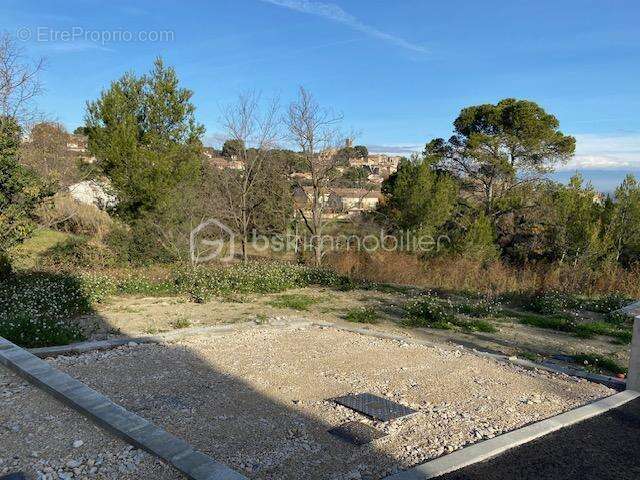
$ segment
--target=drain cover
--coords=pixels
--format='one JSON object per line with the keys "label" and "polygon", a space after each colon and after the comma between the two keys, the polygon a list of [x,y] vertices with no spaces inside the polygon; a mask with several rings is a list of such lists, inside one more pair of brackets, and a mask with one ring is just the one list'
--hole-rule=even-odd
{"label": "drain cover", "polygon": [[354,421],[343,424],[337,427],[331,428],[328,432],[346,441],[355,445],[363,445],[371,442],[372,441],[385,436],[383,432],[363,423]]}
{"label": "drain cover", "polygon": [[387,421],[415,413],[416,411],[407,407],[382,397],[366,393],[345,396],[332,399],[337,403],[377,420]]}

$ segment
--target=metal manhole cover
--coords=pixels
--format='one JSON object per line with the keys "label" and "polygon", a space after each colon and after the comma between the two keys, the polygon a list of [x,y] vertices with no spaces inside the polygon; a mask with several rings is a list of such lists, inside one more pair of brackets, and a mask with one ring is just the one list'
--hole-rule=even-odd
{"label": "metal manhole cover", "polygon": [[399,404],[388,399],[367,393],[345,396],[332,399],[337,403],[377,420],[386,421],[392,420],[398,418],[415,413],[416,411],[403,405]]}
{"label": "metal manhole cover", "polygon": [[371,442],[386,435],[383,432],[368,425],[357,421],[351,421],[343,424],[337,427],[331,428],[328,432],[346,441],[355,445],[363,445]]}

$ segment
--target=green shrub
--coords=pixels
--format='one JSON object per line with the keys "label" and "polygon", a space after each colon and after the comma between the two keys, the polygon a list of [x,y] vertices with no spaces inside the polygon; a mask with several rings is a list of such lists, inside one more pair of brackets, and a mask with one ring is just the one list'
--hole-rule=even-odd
{"label": "green shrub", "polygon": [[190,327],[192,325],[189,319],[183,317],[176,319],[173,323],[172,321],[171,326],[175,329],[181,329]]}
{"label": "green shrub", "polygon": [[91,311],[91,300],[86,296],[84,287],[79,279],[72,276],[42,273],[12,275],[0,283],[0,336],[26,348],[60,345],[82,340],[84,336],[82,330],[73,322],[73,318]]}
{"label": "green shrub", "polygon": [[71,236],[65,241],[55,245],[43,254],[39,262],[40,266],[44,267],[48,270],[62,270],[84,268],[103,268],[113,266],[116,262],[116,258],[111,249],[97,241],[81,236]]}
{"label": "green shrub", "polygon": [[355,308],[349,310],[344,318],[348,321],[356,323],[360,323],[373,324],[378,322],[378,317],[377,313],[375,309],[371,307],[361,307]]}
{"label": "green shrub", "polygon": [[454,324],[466,331],[473,332],[494,333],[498,331],[490,322],[483,320],[465,320],[455,319]]}
{"label": "green shrub", "polygon": [[318,300],[309,296],[301,294],[284,294],[268,302],[269,305],[278,308],[286,308],[301,311],[309,310],[308,307],[318,302]]}
{"label": "green shrub", "polygon": [[616,374],[626,374],[628,370],[620,365],[612,358],[600,355],[592,354],[581,354],[574,357],[574,360],[578,363],[585,365],[588,369],[600,371],[602,370],[609,373]]}
{"label": "green shrub", "polygon": [[604,321],[608,323],[619,327],[626,326],[633,326],[634,320],[634,316],[621,312],[612,311],[604,315]]}
{"label": "green shrub", "polygon": [[584,302],[583,308],[594,312],[608,314],[620,309],[633,301],[633,299],[623,294],[613,293],[598,298],[590,299]]}
{"label": "green shrub", "polygon": [[419,327],[442,328],[450,328],[454,319],[454,315],[451,310],[451,304],[445,305],[441,299],[428,294],[414,300],[404,307],[407,314],[407,318],[404,323],[409,326]]}
{"label": "green shrub", "polygon": [[538,294],[529,299],[525,306],[527,310],[545,315],[556,314],[561,313],[565,310],[578,307],[579,303],[574,296],[561,292],[550,291],[540,294]]}
{"label": "green shrub", "polygon": [[235,293],[276,293],[295,288],[301,288],[313,285],[326,286],[336,288],[343,288],[350,283],[346,278],[329,270],[299,265],[262,262],[254,262],[246,264],[237,264],[222,266],[202,266],[181,268],[175,272],[175,283],[178,290],[187,294],[196,302],[205,302],[214,297]]}
{"label": "green shrub", "polygon": [[457,312],[472,317],[485,317],[494,316],[500,313],[501,309],[500,305],[491,299],[487,298],[483,298],[478,301],[473,303],[465,303],[461,304],[456,307]]}

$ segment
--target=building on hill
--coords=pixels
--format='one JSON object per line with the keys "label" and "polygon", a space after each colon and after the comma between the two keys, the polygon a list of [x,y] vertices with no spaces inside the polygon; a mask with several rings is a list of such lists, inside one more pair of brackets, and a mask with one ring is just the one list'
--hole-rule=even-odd
{"label": "building on hill", "polygon": [[70,134],[67,143],[67,150],[71,152],[79,153],[83,154],[88,152],[88,140],[87,136],[79,134]]}
{"label": "building on hill", "polygon": [[[320,200],[324,206],[324,215],[331,217],[343,217],[360,214],[360,213],[374,210],[380,202],[382,195],[380,189],[352,188],[328,188],[323,194]],[[313,192],[313,187],[296,187],[294,190],[294,202],[297,209],[310,210],[312,204]]]}
{"label": "building on hill", "polygon": [[367,158],[349,158],[349,165],[352,167],[362,167],[368,169],[372,175],[376,175],[384,179],[388,178],[391,174],[395,173],[402,158],[401,156],[391,156],[384,154],[369,154]]}
{"label": "building on hill", "polygon": [[242,161],[230,159],[225,157],[217,156],[208,157],[208,155],[206,160],[209,165],[215,168],[222,170],[244,170],[244,165]]}

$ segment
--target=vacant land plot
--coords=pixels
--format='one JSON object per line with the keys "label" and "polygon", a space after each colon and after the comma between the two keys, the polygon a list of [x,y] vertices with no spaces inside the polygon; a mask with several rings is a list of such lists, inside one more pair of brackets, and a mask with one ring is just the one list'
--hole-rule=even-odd
{"label": "vacant land plot", "polygon": [[[459,349],[434,348],[368,337],[329,328],[264,326],[219,336],[201,336],[169,345],[143,345],[52,360],[56,366],[107,395],[115,401],[185,439],[195,447],[254,479],[378,479],[397,469],[403,469],[477,441],[553,415],[612,393],[605,387],[547,372],[533,372],[485,359]],[[384,423],[374,421],[329,400],[340,395],[363,392],[384,396],[415,409],[417,414]],[[352,420],[362,421],[379,429],[387,435],[365,446],[353,446],[327,433],[328,429]],[[161,478],[152,466],[140,461],[136,478]],[[50,441],[46,432],[33,429],[7,435],[21,438],[29,432],[36,441]],[[39,394],[22,400],[24,411],[41,410]],[[22,461],[28,465],[38,460],[26,458]],[[46,429],[46,421],[37,422]]]}
{"label": "vacant land plot", "polygon": [[96,306],[97,312],[82,319],[83,326],[93,332],[92,338],[104,338],[121,335],[136,335],[163,332],[191,326],[211,325],[255,320],[259,322],[266,318],[282,315],[340,324],[354,320],[363,324],[376,323],[375,329],[387,330],[443,342],[451,342],[469,347],[539,360],[557,355],[593,355],[609,358],[623,367],[628,364],[629,347],[610,337],[596,334],[584,338],[573,333],[535,326],[531,320],[545,320],[546,316],[514,311],[513,315],[499,311],[487,312],[481,319],[457,315],[472,328],[457,327],[450,329],[424,328],[408,328],[403,325],[407,317],[405,307],[415,299],[419,292],[410,289],[360,290],[341,291],[323,287],[291,289],[285,293],[271,294],[245,294],[214,298],[203,304],[195,303],[180,297],[116,297]]}

